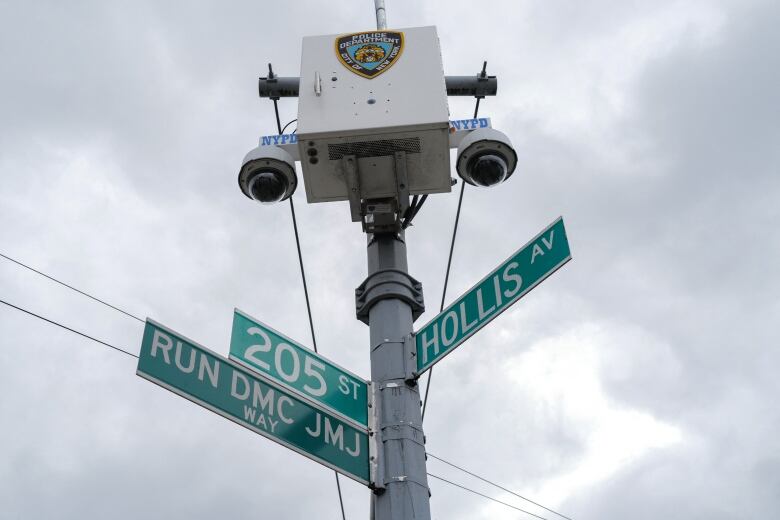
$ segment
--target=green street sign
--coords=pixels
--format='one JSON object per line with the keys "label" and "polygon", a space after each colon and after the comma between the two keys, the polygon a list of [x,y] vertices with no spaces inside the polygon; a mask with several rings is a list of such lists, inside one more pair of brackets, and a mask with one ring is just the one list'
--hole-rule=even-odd
{"label": "green street sign", "polygon": [[444,357],[571,259],[570,251],[562,218],[560,217],[530,241],[418,331],[415,335],[417,374],[421,374]]}
{"label": "green street sign", "polygon": [[360,429],[305,401],[281,387],[268,383],[253,372],[228,359],[223,358],[210,350],[147,318],[138,365],[137,374],[232,421],[364,484],[369,484],[369,439],[366,429]]}
{"label": "green street sign", "polygon": [[308,400],[312,400],[322,405],[339,417],[363,427],[368,426],[368,383],[364,380],[237,309],[235,309],[230,348],[230,358],[258,373],[260,377],[279,384]]}

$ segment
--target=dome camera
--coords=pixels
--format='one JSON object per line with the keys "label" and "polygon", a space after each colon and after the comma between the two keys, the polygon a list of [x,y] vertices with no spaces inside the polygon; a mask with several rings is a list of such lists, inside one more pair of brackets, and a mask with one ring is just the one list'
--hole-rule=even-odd
{"label": "dome camera", "polygon": [[460,177],[466,182],[475,186],[488,187],[496,185],[504,181],[511,176],[515,169],[517,161],[517,155],[508,137],[503,133],[491,128],[481,128],[473,131],[465,137],[458,147],[456,169]]}
{"label": "dome camera", "polygon": [[250,151],[245,157],[238,178],[239,185],[243,193],[248,197],[264,204],[270,204],[282,201],[290,197],[294,192],[297,186],[297,180],[295,170],[295,161],[289,153],[276,146],[260,146]]}

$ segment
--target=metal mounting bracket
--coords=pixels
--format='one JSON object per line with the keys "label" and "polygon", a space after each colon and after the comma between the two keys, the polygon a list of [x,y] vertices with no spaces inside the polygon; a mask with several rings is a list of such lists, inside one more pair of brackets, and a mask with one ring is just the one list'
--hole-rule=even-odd
{"label": "metal mounting bracket", "polygon": [[348,198],[352,222],[362,222],[363,231],[369,234],[388,232],[398,232],[401,228],[401,219],[409,207],[409,194],[406,152],[394,152],[394,164],[396,196],[387,198],[363,200],[361,196],[361,189],[360,174],[357,157],[353,155],[345,155],[341,160],[341,168],[348,191]]}
{"label": "metal mounting bracket", "polygon": [[384,491],[385,487],[385,476],[383,447],[381,437],[382,433],[377,425],[377,417],[381,417],[380,401],[377,394],[378,390],[376,384],[370,383],[369,418],[368,417],[369,446],[369,487],[376,493],[380,493]]}
{"label": "metal mounting bracket", "polygon": [[425,446],[422,430],[419,426],[408,423],[395,423],[391,424],[382,424],[382,441],[393,440],[407,439],[421,446]]}
{"label": "metal mounting bracket", "polygon": [[391,298],[399,299],[409,304],[412,310],[413,319],[415,320],[425,311],[422,284],[405,272],[397,269],[383,269],[370,274],[355,291],[357,319],[369,325],[369,309],[380,300]]}
{"label": "metal mounting bracket", "polygon": [[354,155],[345,155],[342,159],[341,166],[348,189],[348,196],[352,222],[360,222],[362,218],[361,198],[359,173],[357,160]]}
{"label": "metal mounting bracket", "polygon": [[406,151],[399,151],[394,153],[394,155],[396,186],[398,205],[398,215],[400,216],[404,215],[409,208],[409,194],[407,168]]}
{"label": "metal mounting bracket", "polygon": [[363,231],[368,234],[395,232],[401,231],[401,223],[397,200],[393,198],[386,198],[384,199],[374,199],[363,201],[361,214],[363,218],[362,223]]}
{"label": "metal mounting bracket", "polygon": [[422,481],[418,479],[411,478],[405,475],[401,475],[388,478],[386,484],[389,484],[397,482],[413,482],[418,485],[429,491],[429,497],[430,495],[430,491],[427,483]]}
{"label": "metal mounting bracket", "polygon": [[413,334],[410,334],[404,337],[404,350],[405,354],[404,359],[404,364],[405,380],[408,385],[412,386],[416,386],[420,375],[417,373],[416,350],[416,342]]}
{"label": "metal mounting bracket", "polygon": [[416,391],[402,380],[390,381],[381,384],[373,383],[371,391],[374,415],[369,421],[369,432],[371,436],[369,442],[370,482],[369,487],[377,494],[383,493],[390,484],[407,481],[414,482],[430,491],[426,482],[404,475],[388,475],[388,467],[383,458],[385,451],[385,443],[389,441],[411,441],[425,449],[425,436],[422,429],[422,425],[406,421],[392,421],[384,422],[382,411],[379,407],[382,400],[380,393],[387,390],[394,391]]}

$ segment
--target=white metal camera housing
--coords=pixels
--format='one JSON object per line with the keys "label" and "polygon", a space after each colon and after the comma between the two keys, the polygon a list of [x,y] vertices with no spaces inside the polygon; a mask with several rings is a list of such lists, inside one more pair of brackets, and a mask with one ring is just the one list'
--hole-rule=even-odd
{"label": "white metal camera housing", "polygon": [[293,194],[297,186],[297,179],[295,171],[295,161],[291,154],[277,146],[258,146],[250,151],[244,158],[238,178],[239,185],[243,193],[249,198],[265,204],[270,204],[285,200]]}
{"label": "white metal camera housing", "polygon": [[[297,122],[297,143],[307,200],[311,203],[347,200],[355,193],[357,201],[397,197],[399,184],[394,153],[405,152],[406,181],[403,188],[412,195],[450,192],[449,116],[446,85],[439,41],[435,27],[429,26],[343,35],[331,34],[303,38]],[[354,38],[381,36],[386,33],[399,34],[402,43],[395,61],[380,74],[370,79],[357,73],[341,59],[336,45],[340,37],[350,36]],[[344,159],[353,156],[356,174],[353,183],[345,168]]]}
{"label": "white metal camera housing", "polygon": [[475,186],[488,187],[496,185],[508,179],[514,171],[517,163],[517,155],[508,136],[501,132],[492,128],[480,128],[471,132],[462,141],[458,147],[456,169],[460,177],[466,182]]}

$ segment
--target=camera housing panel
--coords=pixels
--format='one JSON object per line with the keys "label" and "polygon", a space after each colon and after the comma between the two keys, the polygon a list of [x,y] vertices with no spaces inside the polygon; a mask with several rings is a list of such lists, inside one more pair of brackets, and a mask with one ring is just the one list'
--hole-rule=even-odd
{"label": "camera housing panel", "polygon": [[451,191],[449,149],[449,116],[443,68],[436,28],[431,26],[387,31],[372,31],[349,36],[381,39],[384,33],[401,34],[403,44],[392,65],[379,75],[369,78],[352,71],[340,60],[338,42],[344,41],[345,35],[306,36],[303,40],[298,111],[298,149],[308,202],[348,200],[348,188],[342,160],[346,155],[357,158],[361,200],[393,197],[397,192],[393,154],[400,151],[405,152],[407,160],[408,189],[410,194],[441,193]]}

